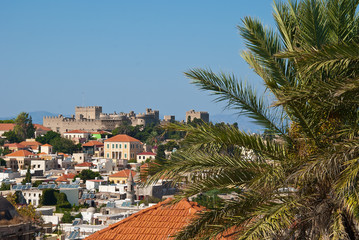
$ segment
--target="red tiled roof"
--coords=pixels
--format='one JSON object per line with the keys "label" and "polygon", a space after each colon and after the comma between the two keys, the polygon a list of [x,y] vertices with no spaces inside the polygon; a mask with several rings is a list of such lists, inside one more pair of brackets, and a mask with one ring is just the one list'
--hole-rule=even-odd
{"label": "red tiled roof", "polygon": [[26,147],[30,148],[34,150],[38,150],[40,148],[38,147],[42,145],[42,144],[34,140],[35,141],[24,141],[19,143],[23,145]]}
{"label": "red tiled roof", "polygon": [[124,219],[85,238],[87,240],[100,240],[109,239],[116,240],[139,239],[144,240],[151,239],[162,240],[173,239],[171,236],[184,227],[197,215],[195,214],[206,209],[195,202],[191,202],[185,199],[184,199],[173,205],[166,205],[171,200],[167,200],[159,203],[153,206],[140,211]]}
{"label": "red tiled roof", "polygon": [[72,133],[89,133],[87,131],[79,130],[73,130],[71,131],[66,132],[63,134]]}
{"label": "red tiled roof", "polygon": [[147,155],[156,156],[156,154],[152,152],[143,152],[136,155]]}
{"label": "red tiled roof", "polygon": [[93,163],[88,162],[85,162],[75,165],[75,167],[89,167],[93,166]]}
{"label": "red tiled roof", "polygon": [[77,175],[73,173],[68,173],[70,174],[65,174],[62,176],[61,176],[54,181],[59,182],[68,181],[69,178],[71,180]]}
{"label": "red tiled roof", "polygon": [[45,146],[51,147],[53,146],[49,144],[45,144],[43,145],[41,146],[43,147],[47,147]]}
{"label": "red tiled roof", "polygon": [[135,174],[137,173],[129,169],[125,169],[123,170],[122,170],[116,173],[109,176],[110,177],[117,177],[128,178],[130,174],[131,171],[132,175],[133,176],[137,175]]}
{"label": "red tiled roof", "polygon": [[129,136],[125,134],[120,134],[118,135],[117,135],[106,140],[104,141],[107,142],[140,142],[139,140]]}
{"label": "red tiled roof", "polygon": [[51,131],[51,129],[40,124],[33,124],[33,126],[37,129],[45,131]]}
{"label": "red tiled roof", "polygon": [[25,146],[21,144],[17,143],[8,143],[3,145],[5,146],[3,147],[14,148],[25,148]]}
{"label": "red tiled roof", "polygon": [[16,151],[12,153],[5,155],[8,157],[23,157],[34,156],[34,154],[26,150],[18,150],[20,151]]}
{"label": "red tiled roof", "polygon": [[98,141],[93,140],[95,141],[90,141],[86,143],[85,142],[82,146],[90,147],[95,146],[104,146],[104,144]]}
{"label": "red tiled roof", "polygon": [[13,130],[13,129],[15,125],[14,123],[0,123],[0,131],[8,131]]}
{"label": "red tiled roof", "polygon": [[59,151],[58,155],[63,155],[64,157],[68,157],[70,155],[60,152]]}

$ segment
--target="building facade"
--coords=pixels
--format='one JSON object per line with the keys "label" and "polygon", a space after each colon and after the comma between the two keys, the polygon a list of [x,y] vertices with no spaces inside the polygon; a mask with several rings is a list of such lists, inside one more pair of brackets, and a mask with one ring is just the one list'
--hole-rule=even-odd
{"label": "building facade", "polygon": [[143,150],[143,144],[139,140],[124,134],[120,134],[113,137],[106,140],[105,139],[104,146],[104,157],[106,158],[117,159],[123,159],[128,160],[135,159],[137,158],[137,154],[141,153]]}

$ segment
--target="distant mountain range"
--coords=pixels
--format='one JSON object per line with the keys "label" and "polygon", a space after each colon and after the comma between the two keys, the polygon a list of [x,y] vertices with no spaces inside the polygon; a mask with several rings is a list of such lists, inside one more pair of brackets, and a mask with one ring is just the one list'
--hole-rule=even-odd
{"label": "distant mountain range", "polygon": [[[234,114],[213,114],[215,115],[210,115],[210,121],[214,123],[221,123],[221,122],[233,124],[235,122],[239,123],[238,124],[239,129],[246,131],[255,132],[260,132],[261,130],[257,125],[253,123],[247,118],[243,116],[239,116]],[[45,111],[35,111],[33,112],[29,112],[29,113],[32,118],[33,123],[42,124],[43,122],[43,117],[46,116],[58,116],[59,114],[49,112]],[[17,117],[15,116],[11,116],[13,117],[0,117],[0,120],[4,120],[13,119]]]}

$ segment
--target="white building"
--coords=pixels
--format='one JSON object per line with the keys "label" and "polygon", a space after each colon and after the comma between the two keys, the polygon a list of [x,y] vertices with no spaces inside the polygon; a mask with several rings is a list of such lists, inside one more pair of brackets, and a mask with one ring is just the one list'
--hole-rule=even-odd
{"label": "white building", "polygon": [[0,181],[2,181],[6,179],[12,179],[20,177],[20,172],[14,172],[10,169],[0,169]]}
{"label": "white building", "polygon": [[96,180],[87,180],[86,183],[86,189],[88,190],[99,189],[99,186],[106,181],[102,180],[99,180],[95,179]]}
{"label": "white building", "polygon": [[140,163],[144,162],[148,159],[152,160],[152,159],[154,160],[156,156],[156,154],[151,152],[141,152],[143,153],[139,153],[137,156],[137,162]]}
{"label": "white building", "polygon": [[31,204],[36,207],[40,204],[40,198],[42,194],[42,190],[34,189],[29,189],[27,190],[22,190],[22,194],[24,198],[25,199],[27,204]]}

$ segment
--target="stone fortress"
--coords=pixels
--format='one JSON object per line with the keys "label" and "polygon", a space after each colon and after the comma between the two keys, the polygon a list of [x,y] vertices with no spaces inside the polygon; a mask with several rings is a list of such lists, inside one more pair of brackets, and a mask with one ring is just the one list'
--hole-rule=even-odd
{"label": "stone fortress", "polygon": [[43,125],[58,133],[62,134],[69,131],[76,130],[81,130],[89,132],[95,132],[101,130],[106,130],[111,131],[125,123],[131,124],[132,126],[141,125],[145,126],[152,123],[157,123],[160,121],[159,116],[159,110],[146,109],[146,112],[137,114],[137,115],[132,111],[128,113],[116,113],[116,112],[108,114],[102,112],[102,106],[90,106],[86,107],[75,107],[75,114],[70,117],[65,117],[62,115],[55,117],[43,117]]}

